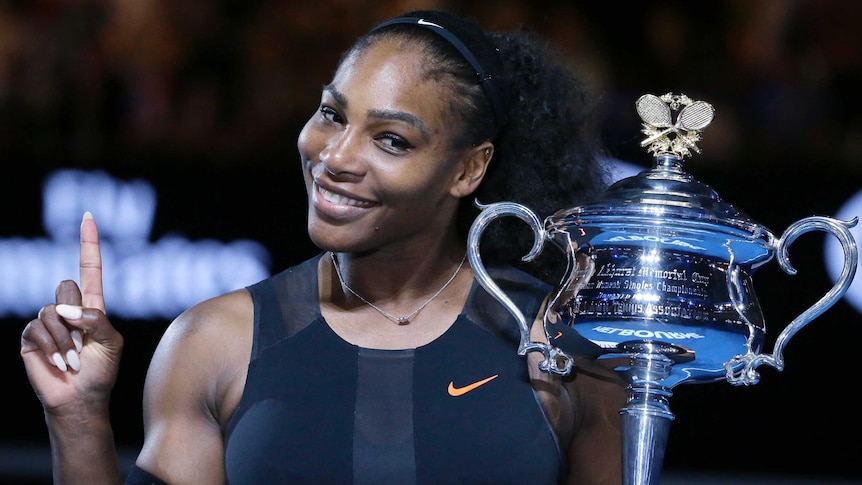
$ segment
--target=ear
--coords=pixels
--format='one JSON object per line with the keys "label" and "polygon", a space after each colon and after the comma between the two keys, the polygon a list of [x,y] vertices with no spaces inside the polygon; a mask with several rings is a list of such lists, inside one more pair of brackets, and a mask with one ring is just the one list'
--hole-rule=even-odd
{"label": "ear", "polygon": [[489,162],[494,154],[494,146],[490,141],[486,141],[475,147],[470,148],[462,160],[449,193],[458,199],[467,196],[475,191],[481,182],[486,172]]}

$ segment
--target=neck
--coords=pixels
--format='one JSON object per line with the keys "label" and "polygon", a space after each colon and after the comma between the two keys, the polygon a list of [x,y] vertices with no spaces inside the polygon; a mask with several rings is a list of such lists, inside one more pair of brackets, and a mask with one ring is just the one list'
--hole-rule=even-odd
{"label": "neck", "polygon": [[390,256],[384,257],[358,256],[349,253],[331,254],[331,301],[340,306],[360,307],[365,306],[372,308],[388,319],[396,322],[400,319],[409,320],[415,317],[436,300],[443,298],[456,287],[458,281],[471,275],[466,258],[466,250],[462,246],[458,254],[452,251],[441,257],[400,257]]}

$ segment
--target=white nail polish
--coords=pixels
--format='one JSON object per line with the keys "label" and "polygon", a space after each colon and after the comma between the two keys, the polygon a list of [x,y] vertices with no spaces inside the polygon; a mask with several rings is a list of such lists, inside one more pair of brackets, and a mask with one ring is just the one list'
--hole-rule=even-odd
{"label": "white nail polish", "polygon": [[67,371],[67,367],[66,363],[63,359],[59,352],[54,352],[56,353],[52,354],[52,359],[54,363],[61,371],[65,372]]}
{"label": "white nail polish", "polygon": [[81,330],[71,330],[71,337],[74,343],[76,349],[79,354],[83,350],[83,338]]}
{"label": "white nail polish", "polygon": [[76,372],[80,370],[80,361],[77,352],[73,349],[69,349],[66,354],[66,358],[68,362],[70,367]]}
{"label": "white nail polish", "polygon": [[82,307],[78,306],[63,304],[58,304],[55,308],[57,313],[61,316],[67,319],[74,320],[81,319],[82,315]]}

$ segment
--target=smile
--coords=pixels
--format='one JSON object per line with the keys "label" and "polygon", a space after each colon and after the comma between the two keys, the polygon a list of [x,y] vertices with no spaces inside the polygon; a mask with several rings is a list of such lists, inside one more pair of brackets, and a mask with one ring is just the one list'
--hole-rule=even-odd
{"label": "smile", "polygon": [[350,198],[327,190],[317,185],[317,189],[322,199],[334,205],[343,205],[355,207],[366,208],[374,206],[375,204],[371,202]]}

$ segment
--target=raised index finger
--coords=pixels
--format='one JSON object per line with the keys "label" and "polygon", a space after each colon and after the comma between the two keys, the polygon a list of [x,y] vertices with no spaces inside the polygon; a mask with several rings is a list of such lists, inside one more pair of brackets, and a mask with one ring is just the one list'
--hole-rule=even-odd
{"label": "raised index finger", "polygon": [[90,212],[85,212],[82,220],[80,232],[80,280],[82,295],[82,307],[95,308],[105,312],[105,306],[103,292],[102,267],[98,230],[97,226]]}

